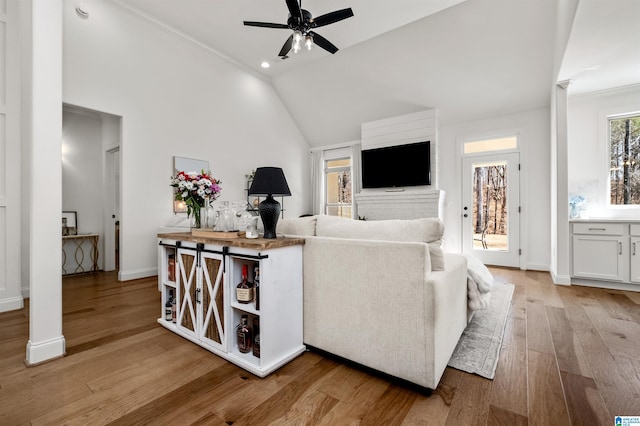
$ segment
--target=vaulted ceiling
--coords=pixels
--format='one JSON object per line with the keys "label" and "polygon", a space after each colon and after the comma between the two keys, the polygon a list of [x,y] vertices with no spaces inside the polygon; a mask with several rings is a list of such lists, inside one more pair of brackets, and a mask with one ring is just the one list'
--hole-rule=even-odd
{"label": "vaulted ceiling", "polygon": [[[219,53],[272,83],[311,147],[337,144],[360,139],[360,123],[432,108],[438,109],[440,124],[449,124],[548,106],[551,87],[558,76],[553,75],[554,40],[556,35],[557,0],[396,0],[387,2],[364,0],[303,0],[302,6],[316,16],[347,7],[353,8],[354,17],[315,30],[340,48],[334,56],[316,47],[310,51],[304,50],[282,61],[277,55],[290,30],[247,27],[242,24],[243,20],[285,23],[288,15],[285,0],[111,0],[179,33]],[[579,14],[586,22],[575,21],[579,33],[572,37],[566,54],[570,59],[560,75],[569,78],[583,72],[585,57],[612,62],[601,49],[594,49],[588,28],[598,16],[590,9],[608,4],[609,15],[638,18],[638,1],[631,0],[580,0]],[[600,23],[600,34],[611,34],[616,25],[614,16],[609,16],[605,23]],[[272,64],[268,69],[260,68],[260,62],[267,60]],[[632,41],[638,35],[630,33]]]}

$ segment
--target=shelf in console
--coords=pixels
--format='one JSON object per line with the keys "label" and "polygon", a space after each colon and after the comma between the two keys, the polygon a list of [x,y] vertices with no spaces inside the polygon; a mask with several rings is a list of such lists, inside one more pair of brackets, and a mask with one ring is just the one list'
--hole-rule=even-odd
{"label": "shelf in console", "polygon": [[162,318],[158,318],[157,321],[160,325],[173,331],[175,331],[177,327],[176,328],[176,323],[172,322],[173,321],[168,321]]}
{"label": "shelf in console", "polygon": [[261,362],[261,358],[255,357],[251,350],[247,353],[241,353],[235,345],[233,349],[230,353],[230,354],[239,359],[245,362],[260,368]]}
{"label": "shelf in console", "polygon": [[255,316],[259,316],[260,312],[259,311],[255,309],[255,304],[253,303],[243,304],[236,301],[232,301],[231,304],[232,308]]}
{"label": "shelf in console", "polygon": [[169,287],[174,288],[175,290],[176,286],[176,282],[172,281],[163,281],[163,285]]}

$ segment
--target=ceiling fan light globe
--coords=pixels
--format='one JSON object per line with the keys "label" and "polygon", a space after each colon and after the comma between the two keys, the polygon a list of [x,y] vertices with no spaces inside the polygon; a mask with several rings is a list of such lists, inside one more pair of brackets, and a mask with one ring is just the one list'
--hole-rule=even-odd
{"label": "ceiling fan light globe", "polygon": [[305,39],[305,45],[306,49],[310,51],[312,49],[313,45],[313,39],[311,36],[307,35]]}

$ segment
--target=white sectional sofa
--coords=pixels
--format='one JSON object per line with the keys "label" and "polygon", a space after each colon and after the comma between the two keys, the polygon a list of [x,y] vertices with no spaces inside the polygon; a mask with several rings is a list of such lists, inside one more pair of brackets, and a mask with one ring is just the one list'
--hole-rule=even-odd
{"label": "white sectional sofa", "polygon": [[361,221],[323,215],[283,220],[278,223],[278,232],[287,235],[303,236],[306,240],[303,250],[304,267],[304,342],[308,345],[385,373],[430,389],[436,388],[452,353],[467,323],[467,262],[464,256],[443,253],[441,246],[444,227],[438,218],[407,220]]}

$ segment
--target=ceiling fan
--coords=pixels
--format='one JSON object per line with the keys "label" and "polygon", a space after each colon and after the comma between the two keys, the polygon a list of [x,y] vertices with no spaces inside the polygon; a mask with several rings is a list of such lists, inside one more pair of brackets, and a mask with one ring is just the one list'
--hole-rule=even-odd
{"label": "ceiling fan", "polygon": [[296,0],[285,0],[289,11],[289,17],[286,24],[250,21],[244,21],[244,25],[258,27],[282,29],[289,29],[294,31],[284,44],[279,53],[279,57],[286,58],[289,51],[293,49],[295,54],[301,49],[303,44],[309,50],[315,44],[334,55],[338,51],[337,47],[312,29],[328,25],[354,16],[351,8],[347,8],[328,13],[314,18],[310,12],[301,8],[301,3]]}

